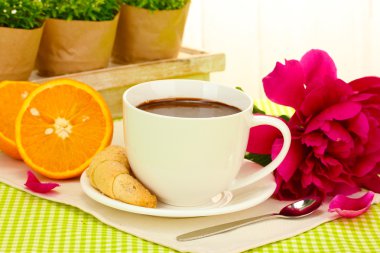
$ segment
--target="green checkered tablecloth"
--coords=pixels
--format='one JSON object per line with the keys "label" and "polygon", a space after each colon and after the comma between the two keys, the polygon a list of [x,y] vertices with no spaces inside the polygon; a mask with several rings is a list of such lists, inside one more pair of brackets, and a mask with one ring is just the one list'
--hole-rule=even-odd
{"label": "green checkered tablecloth", "polygon": [[[42,199],[11,187],[0,182],[0,252],[158,252],[166,253],[177,251],[150,242],[120,231],[102,223],[92,216],[74,207]],[[354,219],[341,219],[326,223],[298,236],[254,249],[247,252],[379,252],[380,246],[380,204],[372,206],[368,212],[361,216]],[[266,111],[276,112],[276,114],[288,114],[289,110],[285,108],[279,109],[268,103],[258,105]]]}
{"label": "green checkered tablecloth", "polygon": [[[74,207],[61,204],[42,199],[0,183],[0,252],[146,252],[167,253],[176,251],[141,239],[113,228],[102,223],[92,216]],[[378,252],[380,247],[380,204],[372,206],[367,213],[354,219],[342,219],[327,223],[307,232],[292,238],[258,248],[248,252],[374,252]]]}

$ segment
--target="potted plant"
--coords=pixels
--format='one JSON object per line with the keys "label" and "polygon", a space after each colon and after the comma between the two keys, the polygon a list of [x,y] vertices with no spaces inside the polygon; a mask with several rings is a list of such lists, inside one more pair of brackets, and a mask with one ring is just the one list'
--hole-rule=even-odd
{"label": "potted plant", "polygon": [[161,59],[173,58],[177,57],[180,48],[190,2],[190,0],[121,0],[122,4],[120,13],[120,17],[113,52],[113,61],[121,64]]}
{"label": "potted plant", "polygon": [[45,76],[52,76],[103,68],[108,65],[111,54],[117,27],[118,13],[120,6],[118,0],[42,0],[46,17],[45,28],[42,38],[37,60],[37,67],[40,75]]}
{"label": "potted plant", "polygon": [[42,5],[40,1],[36,0],[2,0],[0,3],[0,80],[27,80],[34,67],[38,49],[42,33],[43,20]]}

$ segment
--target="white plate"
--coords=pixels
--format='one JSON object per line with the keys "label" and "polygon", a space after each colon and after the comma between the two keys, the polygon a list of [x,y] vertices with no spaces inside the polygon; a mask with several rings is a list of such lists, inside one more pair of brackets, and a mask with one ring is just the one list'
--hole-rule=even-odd
{"label": "white plate", "polygon": [[[80,180],[83,191],[92,199],[100,203],[113,208],[134,213],[154,216],[169,217],[192,217],[217,215],[230,213],[246,209],[257,205],[268,199],[273,193],[276,187],[273,175],[269,175],[251,186],[248,186],[242,189],[231,191],[226,191],[216,196],[211,200],[209,202],[199,206],[191,207],[180,207],[168,205],[159,201],[156,208],[148,208],[132,205],[116,200],[110,198],[100,192],[91,186],[87,174],[83,172]],[[261,168],[261,166],[248,160],[245,160],[237,178],[246,176],[256,171]]]}

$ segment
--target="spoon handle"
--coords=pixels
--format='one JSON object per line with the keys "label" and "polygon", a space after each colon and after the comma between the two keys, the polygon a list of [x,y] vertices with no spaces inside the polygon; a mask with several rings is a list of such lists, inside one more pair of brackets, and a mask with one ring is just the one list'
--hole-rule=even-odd
{"label": "spoon handle", "polygon": [[232,230],[238,228],[257,222],[266,220],[274,218],[281,215],[277,214],[266,214],[259,216],[245,219],[227,223],[222,224],[197,230],[187,233],[181,235],[176,238],[179,241],[186,241],[203,238],[209,236],[214,235]]}

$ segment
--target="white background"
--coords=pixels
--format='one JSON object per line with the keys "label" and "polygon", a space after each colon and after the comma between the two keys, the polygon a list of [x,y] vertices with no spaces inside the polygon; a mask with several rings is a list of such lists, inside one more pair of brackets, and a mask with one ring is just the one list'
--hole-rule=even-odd
{"label": "white background", "polygon": [[367,75],[375,75],[380,76],[380,0],[192,0],[182,46],[198,49],[203,49],[209,52],[222,52],[226,54],[226,71],[213,74],[211,80],[234,87],[238,85],[243,87],[250,96],[257,98],[264,96],[261,79],[273,70],[276,61],[284,62],[284,59],[300,59],[304,53],[313,48],[323,49],[329,53],[336,63],[338,70],[338,75],[342,80],[349,81]]}

